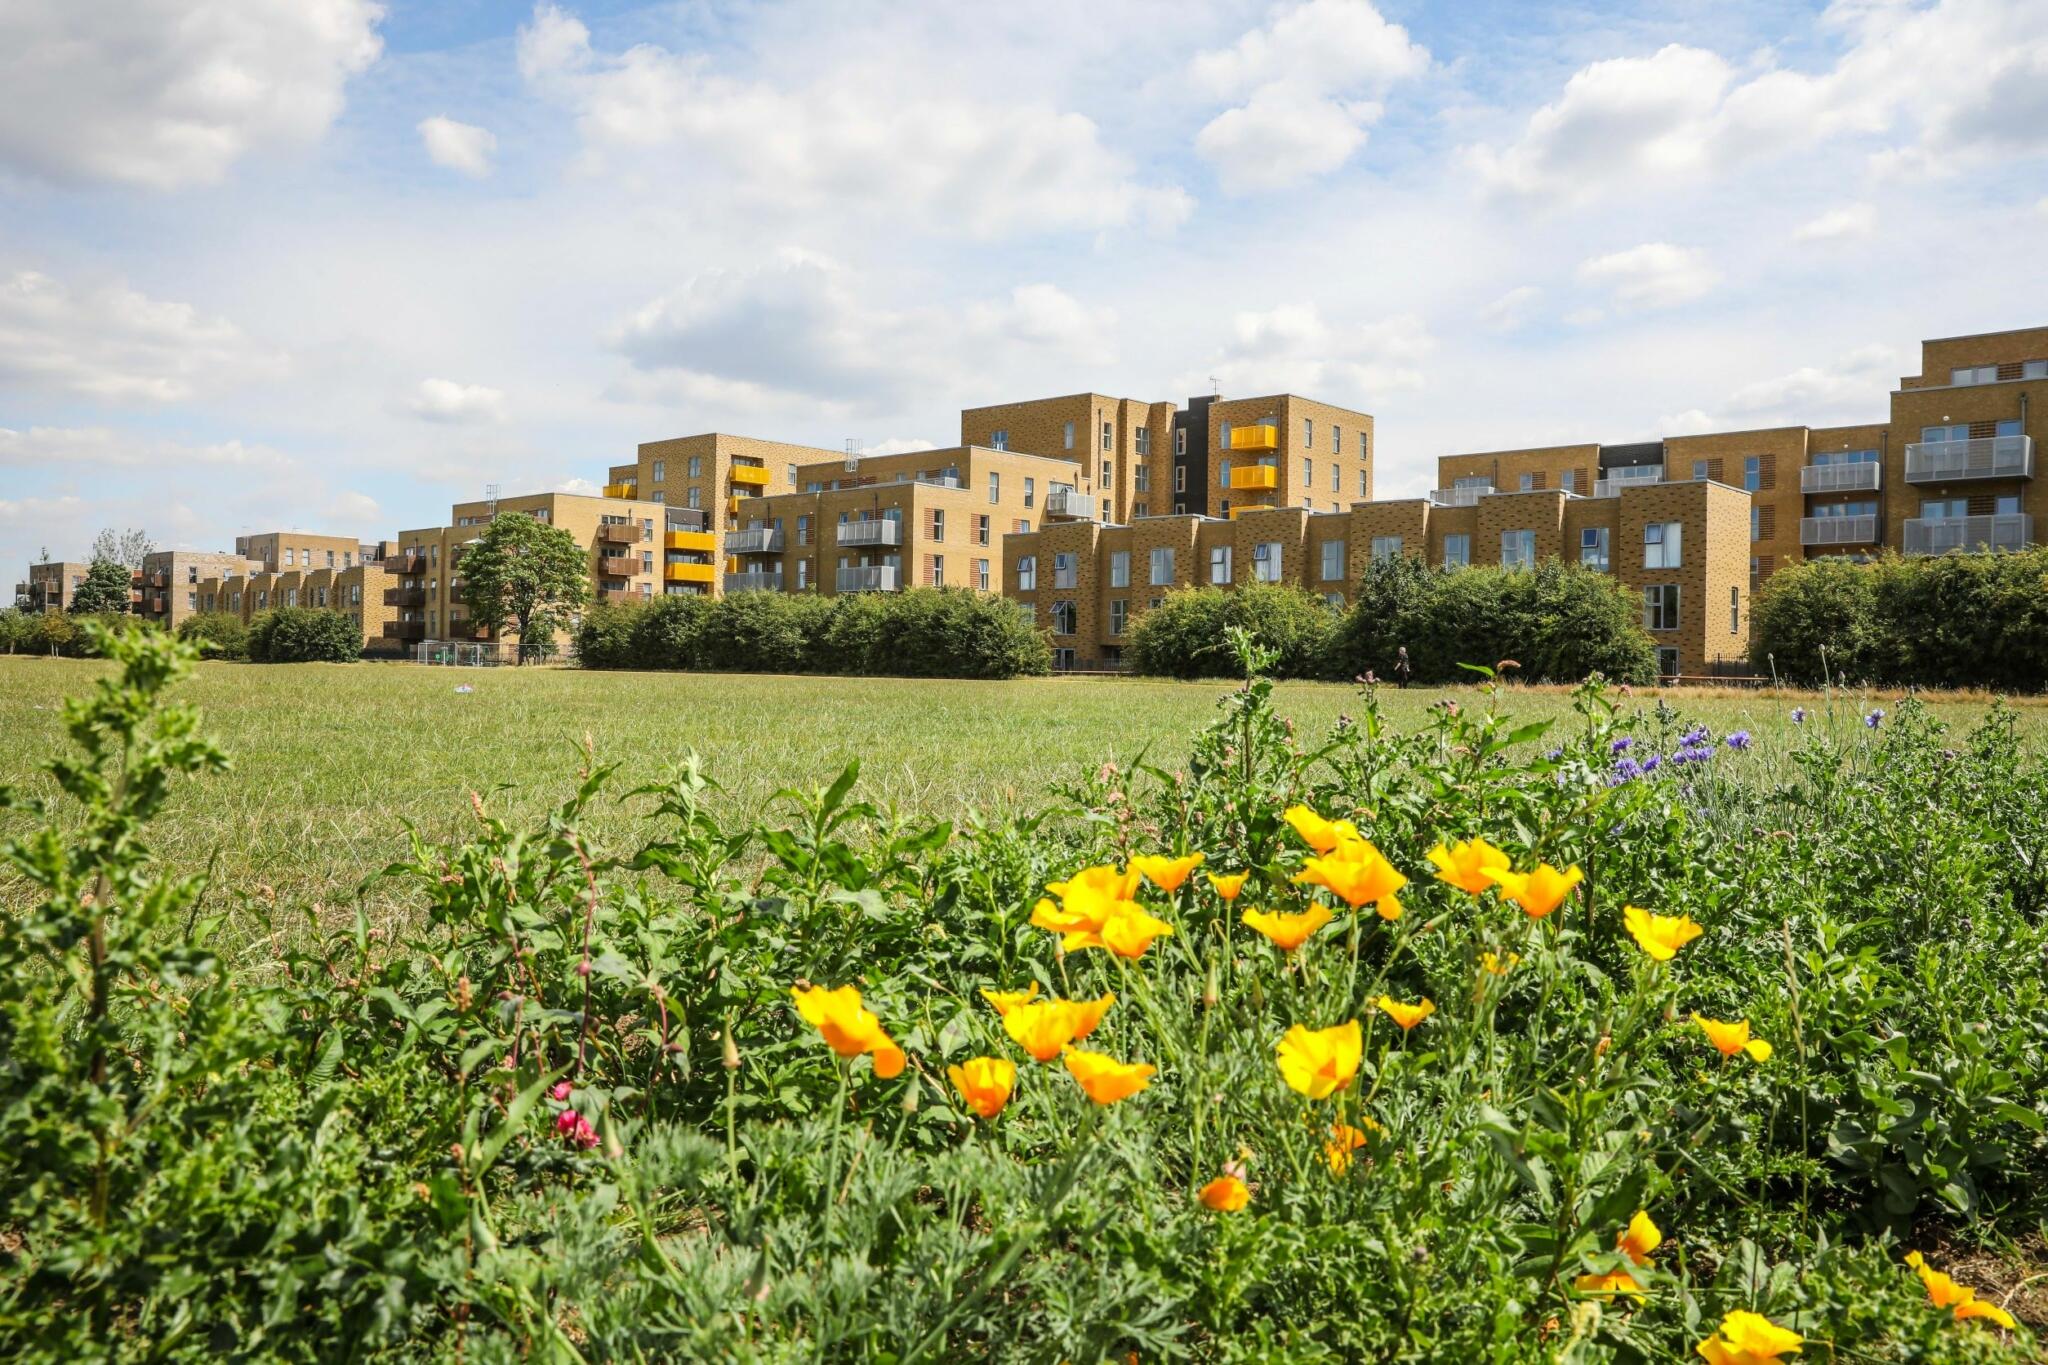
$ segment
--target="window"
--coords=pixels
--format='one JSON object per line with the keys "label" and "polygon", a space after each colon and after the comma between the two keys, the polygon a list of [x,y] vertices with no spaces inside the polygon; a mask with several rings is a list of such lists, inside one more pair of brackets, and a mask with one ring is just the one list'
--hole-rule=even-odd
{"label": "window", "polygon": [[1072,449],[1075,443],[1075,423],[1070,420],[1063,423],[1063,448]]}
{"label": "window", "polygon": [[1446,534],[1443,541],[1443,566],[1447,569],[1469,567],[1471,554],[1471,538],[1470,533],[1459,532]]}
{"label": "window", "polygon": [[1309,459],[1303,459],[1303,484],[1305,489],[1312,489],[1314,485],[1313,461]]}
{"label": "window", "polygon": [[1174,435],[1174,452],[1176,456],[1184,456],[1186,452],[1186,428],[1175,428]]}
{"label": "window", "polygon": [[1739,587],[1731,585],[1730,590],[1730,634],[1739,633],[1740,623],[1740,592]]}
{"label": "window", "polygon": [[984,592],[990,589],[990,560],[986,558],[979,558],[974,561],[975,567],[975,587]]}
{"label": "window", "polygon": [[1535,474],[1524,472],[1519,477],[1519,491],[1535,491]]}
{"label": "window", "polygon": [[1744,464],[1743,486],[1746,491],[1756,492],[1761,488],[1762,457],[1755,455],[1745,457]]}
{"label": "window", "polygon": [[1950,499],[1923,499],[1920,505],[1920,516],[1924,519],[1962,518],[1968,515],[1968,498],[1952,498]]}
{"label": "window", "polygon": [[1710,476],[1710,469],[1709,462],[1704,459],[1695,459],[1692,464],[1692,478],[1696,481],[1706,481]]}
{"label": "window", "polygon": [[1051,618],[1053,634],[1070,635],[1077,633],[1077,605],[1071,601],[1060,601],[1052,604]]}
{"label": "window", "polygon": [[287,547],[284,553],[284,564],[288,567],[294,564],[295,549]]}
{"label": "window", "polygon": [[1023,503],[1026,508],[1034,507],[1035,497],[1035,478],[1027,476],[1023,481]]}
{"label": "window", "polygon": [[1211,546],[1209,561],[1209,580],[1212,585],[1229,585],[1232,581],[1232,547],[1228,545]]}
{"label": "window", "polygon": [[1341,427],[1333,425],[1331,429],[1332,435],[1332,452],[1341,455],[1343,450],[1342,432]]}
{"label": "window", "polygon": [[1228,422],[1221,422],[1218,426],[1218,448],[1224,450],[1230,450],[1232,441],[1232,424]]}
{"label": "window", "polygon": [[1750,538],[1753,543],[1762,539],[1761,530],[1761,507],[1753,503],[1750,514]]}
{"label": "window", "polygon": [[1952,370],[1951,384],[1959,386],[1991,383],[1997,381],[1997,367],[1994,365],[1958,368]]}
{"label": "window", "polygon": [[1021,592],[1031,592],[1036,590],[1036,555],[1021,555],[1017,562],[1017,589]]}
{"label": "window", "polygon": [[1320,578],[1324,581],[1342,580],[1345,576],[1346,542],[1340,539],[1322,540],[1320,548]]}
{"label": "window", "polygon": [[1812,464],[1818,466],[1871,463],[1878,463],[1880,459],[1879,450],[1873,449],[1848,450],[1829,452],[1817,452],[1813,455]]}
{"label": "window", "polygon": [[1816,519],[1858,516],[1874,516],[1877,511],[1877,503],[1874,499],[1846,502],[1815,504],[1809,514]]}
{"label": "window", "polygon": [[1109,451],[1113,450],[1113,428],[1111,422],[1103,421],[1100,427],[1100,450]]}
{"label": "window", "polygon": [[1121,636],[1125,633],[1128,617],[1128,598],[1116,598],[1109,602],[1109,626],[1108,633],[1112,636]]}
{"label": "window", "polygon": [[1334,494],[1341,494],[1341,470],[1333,460],[1330,471],[1330,491]]}
{"label": "window", "polygon": [[1500,563],[1505,568],[1532,568],[1535,563],[1535,532],[1531,529],[1502,531]]}
{"label": "window", "polygon": [[1313,449],[1314,441],[1314,424],[1312,419],[1304,419],[1303,436],[1304,449]]}
{"label": "window", "polygon": [[1923,427],[1921,437],[1922,443],[1933,443],[1965,440],[1969,438],[1969,427],[1967,423],[1949,426],[1933,426]]}
{"label": "window", "polygon": [[2022,377],[2026,379],[2037,379],[2048,378],[2048,360],[2033,360],[2024,363]]}
{"label": "window", "polygon": [[187,603],[188,609],[196,610],[198,603],[198,594],[195,592],[188,592],[187,597]]}
{"label": "window", "polygon": [[1591,570],[1604,573],[1610,572],[1610,529],[1589,527],[1581,529],[1580,556],[1581,565]]}
{"label": "window", "polygon": [[1361,469],[1358,473],[1358,494],[1360,498],[1369,498],[1369,475],[1367,470]]}
{"label": "window", "polygon": [[791,490],[795,488],[797,480],[797,465],[793,462],[788,462],[785,469],[785,481]]}
{"label": "window", "polygon": [[931,512],[931,539],[936,542],[943,542],[945,538],[945,513],[943,509],[933,508]]}
{"label": "window", "polygon": [[1328,607],[1337,612],[1342,612],[1346,606],[1346,601],[1344,593],[1340,591],[1332,591],[1324,594],[1323,599]]}
{"label": "window", "polygon": [[[1148,515],[1148,505],[1146,501],[1141,500],[1134,503],[1133,510],[1133,519],[1142,518]],[[1105,520],[1109,514],[1105,508]]]}
{"label": "window", "polygon": [[1993,514],[1999,516],[2016,516],[2022,513],[2022,500],[2019,494],[2000,494],[1994,499]]}
{"label": "window", "polygon": [[939,554],[927,555],[927,585],[932,586],[942,585],[944,581],[944,556]]}
{"label": "window", "polygon": [[795,586],[798,591],[806,589],[809,585],[809,573],[811,561],[807,559],[797,559],[796,564]]}
{"label": "window", "polygon": [[1680,567],[1682,562],[1682,525],[1675,522],[1654,522],[1645,524],[1643,568],[1648,569],[1666,569]]}
{"label": "window", "polygon": [[1371,541],[1371,558],[1375,561],[1387,560],[1398,556],[1402,550],[1402,536],[1374,536]]}
{"label": "window", "polygon": [[651,475],[651,482],[660,483],[665,481],[665,460],[657,459],[652,462]]}
{"label": "window", "polygon": [[1186,476],[1187,472],[1185,466],[1177,465],[1174,470],[1174,493],[1179,494],[1184,494],[1186,490]]}
{"label": "window", "polygon": [[1283,560],[1281,542],[1267,541],[1254,544],[1254,577],[1256,581],[1272,583],[1281,581]]}
{"label": "window", "polygon": [[1149,583],[1154,586],[1168,586],[1174,582],[1174,551],[1172,547],[1153,547],[1150,552],[1149,565]]}
{"label": "window", "polygon": [[1077,586],[1078,566],[1077,554],[1070,552],[1057,552],[1055,556],[1055,589],[1071,589]]}
{"label": "window", "polygon": [[1105,460],[1101,462],[1098,484],[1107,489],[1112,485],[1113,481],[1112,467],[1110,461]]}
{"label": "window", "polygon": [[975,518],[975,544],[987,546],[991,543],[992,518],[986,514],[978,514]]}
{"label": "window", "polygon": [[1126,550],[1113,551],[1110,557],[1110,586],[1115,588],[1128,587],[1130,578],[1130,552]]}
{"label": "window", "polygon": [[1100,508],[1099,519],[1106,523],[1112,520],[1113,511],[1110,499],[1106,497],[1100,500]]}
{"label": "window", "polygon": [[[992,432],[991,441],[992,447],[997,450],[1008,450],[1009,433],[1007,429],[997,429]],[[996,476],[991,475],[992,479]]]}
{"label": "window", "polygon": [[1647,631],[1669,631],[1679,629],[1679,584],[1655,584],[1643,588],[1644,606],[1643,624]]}
{"label": "window", "polygon": [[1679,673],[1679,649],[1667,646],[1656,649],[1658,674],[1665,677],[1676,677]]}
{"label": "window", "polygon": [[2021,422],[2017,419],[1998,420],[1995,427],[1995,435],[1999,437],[2017,437],[2023,435]]}
{"label": "window", "polygon": [[652,494],[652,501],[657,504],[665,504],[666,498],[666,491],[662,489],[655,489]]}
{"label": "window", "polygon": [[1144,465],[1136,465],[1133,470],[1133,491],[1137,493],[1149,493],[1149,467]]}
{"label": "window", "polygon": [[1001,495],[1001,477],[999,472],[991,471],[988,478],[988,501],[992,504],[999,502]]}
{"label": "window", "polygon": [[651,573],[653,568],[653,553],[648,551],[642,551],[642,573]]}
{"label": "window", "polygon": [[687,478],[692,479],[702,479],[702,457],[694,455],[688,458],[687,469]]}
{"label": "window", "polygon": [[1568,492],[1577,492],[1577,468],[1567,468],[1561,472],[1561,488]]}
{"label": "window", "polygon": [[1150,429],[1142,427],[1135,431],[1135,453],[1141,457],[1147,457],[1150,453]]}

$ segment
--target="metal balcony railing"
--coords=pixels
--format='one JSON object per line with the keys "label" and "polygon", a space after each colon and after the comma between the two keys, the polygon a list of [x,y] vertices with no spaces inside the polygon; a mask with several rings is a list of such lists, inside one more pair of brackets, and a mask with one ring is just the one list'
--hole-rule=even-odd
{"label": "metal balcony railing", "polygon": [[1905,480],[1910,484],[1942,483],[1983,479],[2031,478],[2033,473],[2033,438],[2021,435],[1914,443],[1906,445]]}
{"label": "metal balcony railing", "polygon": [[895,591],[898,584],[898,569],[892,566],[857,566],[839,568],[836,572],[836,589],[842,593]]}
{"label": "metal balcony railing", "polygon": [[2032,543],[2032,517],[2024,514],[1995,515],[1910,519],[1904,522],[1903,549],[1907,555],[1927,555],[1961,551],[2022,549]]}
{"label": "metal balcony railing", "polygon": [[900,521],[890,518],[874,518],[840,523],[836,525],[836,543],[841,546],[900,546],[902,537]]}
{"label": "metal balcony railing", "polygon": [[1854,463],[1803,466],[1801,470],[1801,489],[1805,494],[1879,490],[1881,485],[1882,465],[1874,461]]}
{"label": "metal balcony railing", "polygon": [[1490,486],[1470,486],[1431,490],[1427,498],[1433,505],[1447,507],[1467,507],[1476,505],[1481,498],[1492,494],[1497,490]]}
{"label": "metal balcony railing", "polygon": [[1045,510],[1048,515],[1084,518],[1091,517],[1095,511],[1092,495],[1075,488],[1057,484],[1049,490],[1046,497]]}
{"label": "metal balcony railing", "polygon": [[773,528],[749,528],[728,531],[725,536],[725,551],[731,554],[782,553],[785,544],[784,531]]}
{"label": "metal balcony railing", "polygon": [[1609,471],[1608,476],[1595,481],[1593,496],[1599,498],[1618,496],[1622,489],[1633,486],[1641,486],[1661,482],[1664,476],[1663,466],[1646,466],[1619,467]]}
{"label": "metal balcony railing", "polygon": [[1809,517],[1801,518],[1800,543],[1804,546],[1828,546],[1874,544],[1878,539],[1878,517],[1874,514],[1855,514],[1843,516]]}
{"label": "metal balcony railing", "polygon": [[747,572],[727,573],[724,578],[725,591],[729,594],[751,591],[782,591],[784,579],[780,572],[748,571]]}

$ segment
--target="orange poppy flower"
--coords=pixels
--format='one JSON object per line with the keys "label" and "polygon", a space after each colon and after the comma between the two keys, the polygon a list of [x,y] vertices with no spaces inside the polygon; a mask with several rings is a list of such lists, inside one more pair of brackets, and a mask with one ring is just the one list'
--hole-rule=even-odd
{"label": "orange poppy flower", "polygon": [[1284,811],[1283,817],[1317,854],[1327,854],[1341,842],[1358,839],[1360,835],[1356,825],[1348,820],[1326,820],[1307,806],[1297,804]]}
{"label": "orange poppy flower", "polygon": [[855,987],[845,986],[834,989],[817,987],[791,989],[799,1013],[843,1059],[872,1053],[875,1074],[885,1080],[900,1074],[906,1063],[906,1055],[882,1027],[877,1017],[862,1006],[860,993]]}
{"label": "orange poppy flower", "polygon": [[1006,1105],[1012,1094],[1016,1076],[1015,1064],[1006,1059],[982,1056],[948,1067],[948,1075],[968,1107],[982,1119],[994,1119]]}
{"label": "orange poppy flower", "polygon": [[1561,871],[1545,861],[1528,874],[1489,868],[1487,873],[1505,897],[1516,904],[1531,918],[1540,919],[1554,912],[1583,878],[1582,870],[1575,864]]}
{"label": "orange poppy flower", "polygon": [[1311,937],[1333,919],[1331,912],[1321,904],[1312,904],[1308,910],[1300,912],[1277,912],[1248,909],[1241,914],[1241,921],[1284,951],[1291,952],[1298,949]]}
{"label": "orange poppy flower", "polygon": [[1507,854],[1480,837],[1446,846],[1440,842],[1426,857],[1438,870],[1436,878],[1472,895],[1479,895],[1494,884],[1490,872],[1510,870],[1511,864]]}
{"label": "orange poppy flower", "polygon": [[1144,855],[1131,858],[1130,867],[1155,884],[1161,890],[1170,894],[1176,891],[1204,860],[1205,854],[1197,852],[1180,857],[1161,855]]}
{"label": "orange poppy flower", "polygon": [[1069,1048],[1065,1054],[1065,1065],[1093,1103],[1106,1107],[1145,1089],[1157,1069],[1150,1064],[1120,1062],[1104,1054]]}
{"label": "orange poppy flower", "polygon": [[1243,1180],[1233,1175],[1224,1175],[1204,1185],[1198,1193],[1198,1199],[1209,1209],[1221,1212],[1237,1212],[1246,1207],[1250,1200],[1250,1189]]}
{"label": "orange poppy flower", "polygon": [[1397,1001],[1386,995],[1382,995],[1375,1002],[1376,1006],[1396,1022],[1405,1032],[1411,1030],[1435,1011],[1434,1003],[1427,997],[1412,1005]]}

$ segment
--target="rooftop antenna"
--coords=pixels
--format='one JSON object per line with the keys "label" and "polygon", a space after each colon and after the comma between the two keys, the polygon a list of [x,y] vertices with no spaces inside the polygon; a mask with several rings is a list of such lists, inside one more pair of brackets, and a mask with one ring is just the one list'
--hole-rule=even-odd
{"label": "rooftop antenna", "polygon": [[1220,397],[1220,385],[1216,376],[1212,375],[1208,379],[1211,385],[1213,397]]}
{"label": "rooftop antenna", "polygon": [[485,488],[485,499],[488,505],[491,516],[495,519],[500,492],[500,484],[493,482],[487,484]]}

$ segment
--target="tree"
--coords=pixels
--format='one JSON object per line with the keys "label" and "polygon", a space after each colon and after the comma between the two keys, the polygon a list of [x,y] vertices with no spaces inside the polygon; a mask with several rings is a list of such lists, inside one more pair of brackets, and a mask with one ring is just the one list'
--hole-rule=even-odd
{"label": "tree", "polygon": [[336,610],[288,607],[260,614],[251,624],[246,635],[246,653],[251,660],[264,663],[355,662],[361,657],[361,632],[347,613]]}
{"label": "tree", "polygon": [[74,594],[70,610],[73,614],[124,613],[129,610],[132,581],[132,571],[116,560],[96,554],[81,584]]}
{"label": "tree", "polygon": [[463,597],[473,623],[499,633],[514,626],[523,646],[536,626],[549,631],[588,602],[590,593],[589,552],[568,532],[515,512],[498,516],[462,557]]}
{"label": "tree", "polygon": [[155,549],[154,542],[146,532],[138,528],[130,528],[118,533],[110,528],[104,528],[98,533],[93,544],[91,555],[92,561],[109,560],[134,572],[141,570],[145,557]]}

